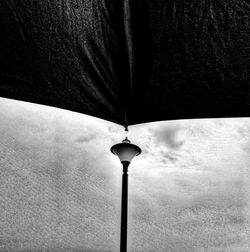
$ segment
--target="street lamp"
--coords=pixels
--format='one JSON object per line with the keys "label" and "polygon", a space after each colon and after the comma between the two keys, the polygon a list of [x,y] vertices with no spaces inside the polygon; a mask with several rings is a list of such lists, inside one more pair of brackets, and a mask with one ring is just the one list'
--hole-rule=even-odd
{"label": "street lamp", "polygon": [[141,153],[141,149],[137,146],[133,144],[131,144],[127,137],[122,142],[111,147],[111,152],[119,157],[120,160],[123,166],[122,185],[122,192],[121,213],[121,224],[120,245],[120,252],[126,252],[127,250],[127,216],[128,194],[128,167],[134,157],[139,155]]}

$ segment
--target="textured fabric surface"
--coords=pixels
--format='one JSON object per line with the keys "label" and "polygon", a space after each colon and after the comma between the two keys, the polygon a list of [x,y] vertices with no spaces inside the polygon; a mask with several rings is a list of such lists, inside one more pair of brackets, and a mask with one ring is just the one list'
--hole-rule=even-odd
{"label": "textured fabric surface", "polygon": [[162,0],[111,0],[75,1],[60,0],[30,1],[2,0],[0,4],[0,95],[7,97],[55,106],[92,115],[121,124],[133,124],[159,120],[193,118],[250,116],[250,103],[249,65],[250,61],[250,6],[248,0],[172,0],[168,1]]}
{"label": "textured fabric surface", "polygon": [[72,1],[62,0],[30,1],[26,0],[22,1],[5,0],[0,2],[0,14],[1,18],[0,25],[1,38],[0,46],[1,82],[0,95],[30,101],[87,113],[115,121],[122,121],[123,116],[120,98],[122,80],[118,72],[123,51],[120,47],[120,24],[117,20],[119,15],[115,1],[96,0],[92,1]]}

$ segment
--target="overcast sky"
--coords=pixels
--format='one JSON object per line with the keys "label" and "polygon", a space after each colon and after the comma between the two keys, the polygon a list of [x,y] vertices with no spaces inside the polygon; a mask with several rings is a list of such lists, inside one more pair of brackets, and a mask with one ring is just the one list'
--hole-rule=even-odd
{"label": "overcast sky", "polygon": [[[117,158],[109,151],[112,145],[121,141],[126,136],[121,126],[92,117],[50,107],[4,99],[0,100],[0,251],[75,251],[119,251],[121,180],[121,166]],[[233,119],[187,120],[149,123],[130,127],[128,136],[131,141],[141,147],[143,153],[134,159],[129,169],[129,198],[128,245],[129,251],[161,251],[180,252],[217,251],[246,252],[250,250],[250,117]]]}

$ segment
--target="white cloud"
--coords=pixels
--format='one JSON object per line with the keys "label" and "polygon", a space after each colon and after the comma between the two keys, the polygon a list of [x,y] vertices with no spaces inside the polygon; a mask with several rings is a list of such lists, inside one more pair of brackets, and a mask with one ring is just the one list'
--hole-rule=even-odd
{"label": "white cloud", "polygon": [[181,141],[179,138],[179,134],[182,129],[179,123],[174,122],[176,123],[170,122],[172,123],[163,123],[157,127],[158,128],[153,129],[153,133],[155,140],[157,144],[162,144],[168,148],[170,149],[174,149],[174,150],[178,149],[184,144],[184,140],[182,139]]}
{"label": "white cloud", "polygon": [[[21,249],[25,251],[44,248],[53,251],[76,251],[81,248],[90,251],[117,251],[119,247],[121,167],[118,159],[110,153],[110,147],[126,137],[122,127],[99,119],[67,111],[3,99],[0,102],[0,115],[0,207],[0,251]],[[248,251],[250,228],[250,186],[249,153],[247,147],[249,143],[249,119],[223,119],[219,120],[187,120],[171,122],[161,122],[132,126],[129,130],[129,139],[142,148],[142,154],[134,159],[129,169],[129,245],[132,251]]]}

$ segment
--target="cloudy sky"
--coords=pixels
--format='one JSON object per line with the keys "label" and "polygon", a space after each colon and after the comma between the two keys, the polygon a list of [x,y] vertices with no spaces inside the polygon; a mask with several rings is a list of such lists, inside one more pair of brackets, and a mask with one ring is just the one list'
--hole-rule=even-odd
{"label": "cloudy sky", "polygon": [[[126,136],[121,126],[92,117],[50,107],[4,99],[0,99],[0,252],[11,251],[31,252],[44,251],[94,252],[119,251],[121,179],[121,166],[117,158],[109,151],[112,145],[121,141]],[[129,251],[184,252],[220,251],[243,252],[250,252],[250,118],[187,120],[158,122],[138,125],[130,127],[128,136],[131,141],[141,147],[143,153],[134,159],[129,169],[129,198],[128,247]]]}

